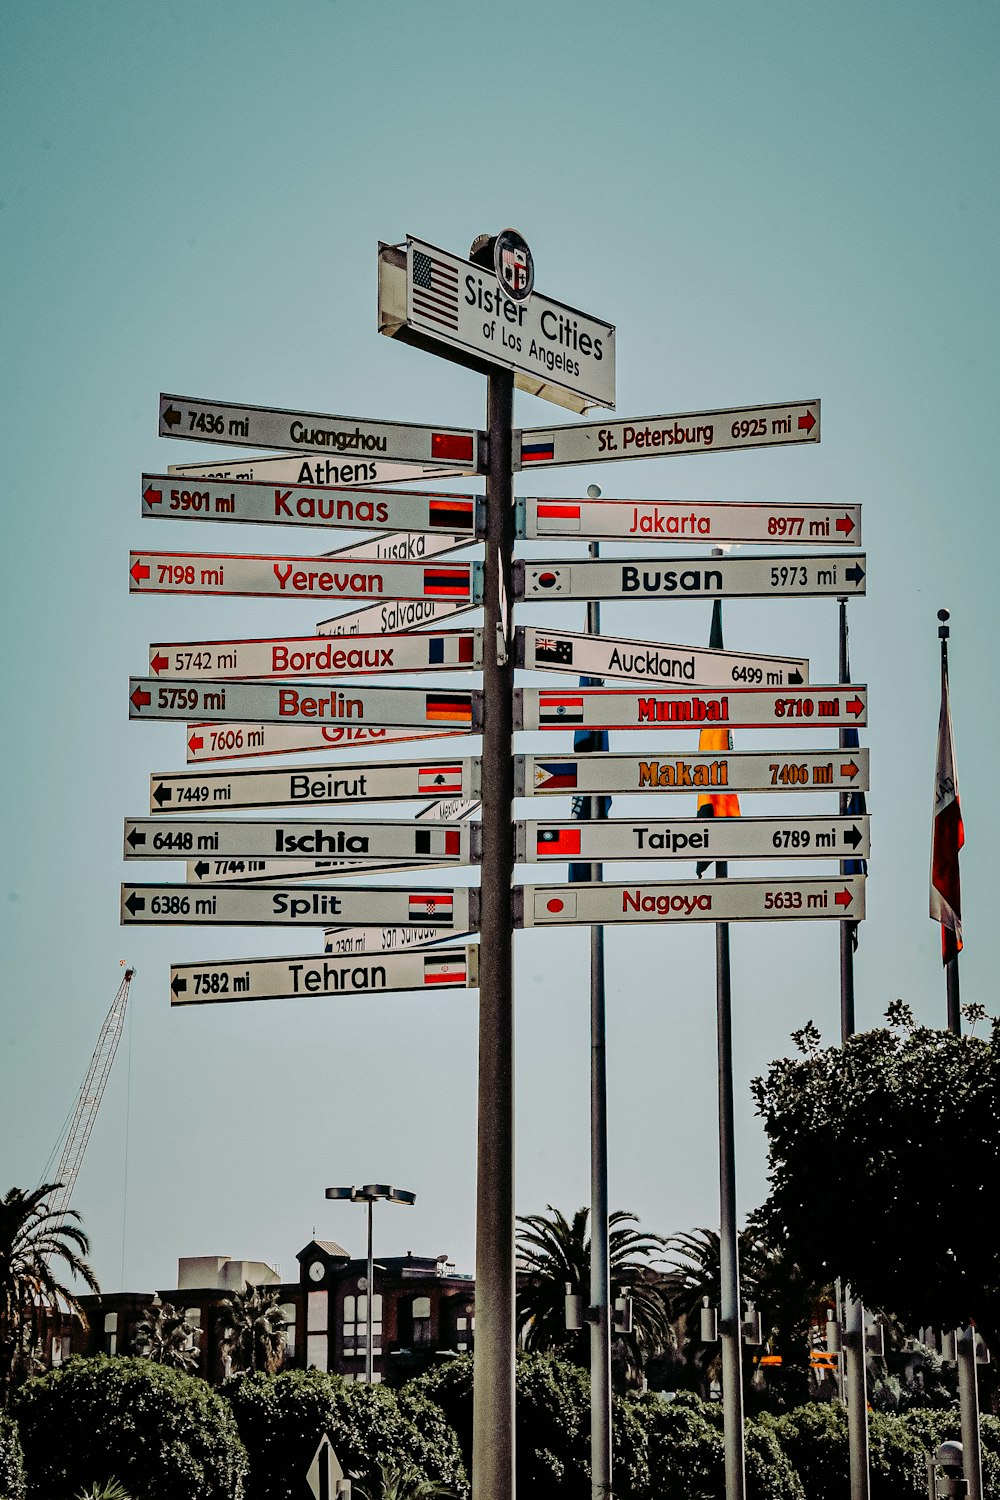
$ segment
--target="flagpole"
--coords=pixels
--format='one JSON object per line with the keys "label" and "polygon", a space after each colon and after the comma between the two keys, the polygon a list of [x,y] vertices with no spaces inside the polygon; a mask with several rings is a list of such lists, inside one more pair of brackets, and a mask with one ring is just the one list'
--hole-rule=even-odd
{"label": "flagpole", "polygon": [[[958,955],[957,951],[948,958],[945,964],[947,1010],[947,1029],[957,1035],[961,1035],[961,1021]],[[938,610],[941,672],[941,692],[942,704],[950,701],[948,646],[950,634],[950,612],[945,609]]]}

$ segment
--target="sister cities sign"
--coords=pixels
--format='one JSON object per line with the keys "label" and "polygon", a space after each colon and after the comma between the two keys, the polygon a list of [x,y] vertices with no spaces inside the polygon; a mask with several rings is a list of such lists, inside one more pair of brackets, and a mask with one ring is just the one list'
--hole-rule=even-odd
{"label": "sister cities sign", "polygon": [[664,882],[641,884],[581,883],[568,886],[526,886],[515,889],[517,926],[523,927],[634,923],[668,923],[698,921],[767,921],[786,919],[833,919],[857,921],[865,917],[865,876],[833,876],[756,880],[723,880]]}

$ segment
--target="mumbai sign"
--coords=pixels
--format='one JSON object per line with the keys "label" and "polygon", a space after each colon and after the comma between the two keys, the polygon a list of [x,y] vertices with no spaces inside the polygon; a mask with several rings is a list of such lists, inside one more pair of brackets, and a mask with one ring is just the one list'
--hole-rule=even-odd
{"label": "mumbai sign", "polygon": [[514,435],[515,470],[633,458],[688,455],[706,452],[819,442],[819,400],[783,404],[644,417],[623,421],[611,421],[519,430]]}
{"label": "mumbai sign", "polygon": [[864,595],[867,560],[863,553],[852,555],[726,558],[604,559],[563,562],[514,562],[515,599],[521,600],[582,599],[586,600],[805,597],[849,596]]}
{"label": "mumbai sign", "polygon": [[530,863],[554,860],[580,860],[586,862],[681,859],[716,861],[745,858],[867,858],[870,852],[869,817],[793,817],[757,818],[741,816],[721,818],[635,819],[552,822],[529,820],[516,823],[516,858]]}
{"label": "mumbai sign", "polygon": [[130,592],[214,595],[239,595],[311,599],[440,599],[469,604],[478,603],[481,596],[480,565],[467,563],[356,562],[347,557],[338,565],[337,560],[303,556],[132,552],[129,561]]}
{"label": "mumbai sign", "polygon": [[493,271],[408,236],[405,247],[379,245],[379,332],[442,355],[481,372],[498,367],[514,371],[516,387],[582,413],[592,406],[615,407],[615,327],[533,291],[524,301],[507,296]]}
{"label": "mumbai sign", "polygon": [[793,694],[781,689],[733,688],[719,694],[708,690],[696,693],[680,688],[664,688],[653,693],[627,689],[587,688],[563,691],[551,689],[515,689],[515,728],[529,730],[568,728],[595,729],[699,729],[714,726],[752,728],[807,728],[822,722],[829,727],[862,726],[867,723],[867,689],[865,685],[813,686],[807,692]]}
{"label": "mumbai sign", "polygon": [[672,500],[644,501],[537,497],[516,501],[518,535],[528,540],[565,536],[583,540],[603,538],[644,541],[701,541],[717,544],[759,543],[763,544],[858,545],[861,541],[861,506],[772,502],[729,502]]}
{"label": "mumbai sign", "polygon": [[123,924],[164,925],[280,925],[301,927],[343,925],[435,926],[446,931],[473,931],[478,927],[478,892],[465,888],[443,890],[407,885],[392,888],[303,885],[221,886],[210,892],[194,884],[123,884],[121,891],[121,920]]}
{"label": "mumbai sign", "polygon": [[170,966],[171,1005],[335,995],[362,994],[454,988],[475,988],[478,984],[478,946],[469,945],[456,948],[440,948],[431,953],[396,953],[371,962],[345,962],[333,957],[309,958],[296,957],[217,961]]}
{"label": "mumbai sign", "polygon": [[520,909],[517,925],[524,927],[632,923],[662,924],[698,921],[716,922],[831,919],[857,921],[865,917],[865,876],[839,876],[759,880],[735,879],[624,884],[590,883],[555,886],[526,886],[515,891]]}
{"label": "mumbai sign", "polygon": [[185,771],[153,774],[150,779],[150,812],[157,814],[183,813],[209,808],[302,807],[435,798],[457,796],[470,799],[478,794],[479,762],[471,757],[451,760],[378,761],[346,765],[316,764],[295,769],[288,767],[215,771]]}
{"label": "mumbai sign", "polygon": [[225,720],[291,723],[322,720],[329,724],[371,723],[380,726],[457,728],[471,730],[480,724],[481,693],[477,690],[427,690],[412,688],[376,688],[317,683],[304,692],[302,683],[284,685],[266,682],[205,682],[182,680],[164,683],[142,678],[129,680],[129,718],[181,720],[193,714]]}
{"label": "mumbai sign", "polygon": [[659,792],[699,792],[866,791],[869,785],[869,750],[854,748],[849,751],[758,752],[754,751],[702,751],[661,756],[654,754],[586,753],[561,756],[528,755],[515,757],[515,796],[582,795]]}
{"label": "mumbai sign", "polygon": [[186,858],[194,854],[231,859],[306,858],[322,857],[465,865],[473,862],[472,837],[474,825],[431,821],[413,822],[398,820],[359,822],[245,820],[189,820],[125,819],[123,853],[126,860]]}
{"label": "mumbai sign", "polygon": [[182,678],[190,680],[330,676],[352,676],[364,673],[382,673],[474,669],[482,667],[482,631],[471,630],[352,637],[340,645],[340,638],[328,636],[268,638],[255,640],[154,643],[149,648],[149,671],[160,681]]}
{"label": "mumbai sign", "polygon": [[708,686],[753,685],[800,686],[808,681],[808,659],[781,658],[561,631],[547,631],[531,626],[517,627],[518,665],[534,670],[560,672],[595,678],[623,679],[656,685],[686,683]]}

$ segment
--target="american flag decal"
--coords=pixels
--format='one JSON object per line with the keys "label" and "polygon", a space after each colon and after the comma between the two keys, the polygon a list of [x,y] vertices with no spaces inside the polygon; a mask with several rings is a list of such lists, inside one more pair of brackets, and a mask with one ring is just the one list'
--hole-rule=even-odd
{"label": "american flag decal", "polygon": [[456,269],[435,257],[413,249],[411,272],[413,313],[419,317],[454,331],[458,330],[458,273]]}

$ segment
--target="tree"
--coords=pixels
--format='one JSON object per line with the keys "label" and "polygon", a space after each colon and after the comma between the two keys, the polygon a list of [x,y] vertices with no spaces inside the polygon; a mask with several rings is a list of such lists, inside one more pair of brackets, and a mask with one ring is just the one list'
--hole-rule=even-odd
{"label": "tree", "polygon": [[[518,1256],[517,1329],[526,1350],[554,1352],[583,1366],[589,1365],[589,1333],[585,1330],[575,1333],[566,1332],[565,1321],[566,1284],[589,1301],[590,1287],[589,1209],[579,1208],[570,1222],[549,1204],[549,1214],[518,1216]],[[617,1339],[617,1362],[628,1370],[641,1369],[647,1358],[669,1344],[672,1337],[669,1314],[658,1277],[654,1273],[654,1259],[667,1243],[662,1236],[628,1227],[637,1223],[636,1215],[618,1210],[609,1216],[610,1285],[611,1301],[626,1294],[632,1298],[633,1333]]]}
{"label": "tree", "polygon": [[171,1304],[154,1302],[147,1310],[145,1318],[135,1326],[132,1343],[134,1353],[158,1364],[189,1372],[196,1372],[199,1362],[199,1351],[195,1341],[194,1331],[188,1323],[184,1314]]}
{"label": "tree", "polygon": [[89,1253],[89,1239],[76,1222],[80,1216],[72,1209],[63,1214],[51,1212],[45,1199],[62,1184],[45,1184],[31,1192],[12,1187],[0,1202],[0,1392],[9,1392],[11,1385],[31,1372],[32,1356],[38,1347],[47,1324],[58,1327],[64,1317],[76,1318],[85,1328],[88,1322],[77,1294],[61,1278],[63,1269],[98,1293],[99,1285],[85,1258]]}
{"label": "tree", "polygon": [[907,1008],[897,1002],[887,1015],[894,1026],[854,1036],[843,1046],[821,1050],[813,1027],[801,1034],[801,1058],[778,1060],[751,1086],[769,1141],[771,1191],[760,1217],[770,1236],[817,1283],[840,1275],[849,1281],[867,1305],[891,1310],[912,1328],[928,1325],[949,1329],[975,1320],[990,1345],[1000,1336],[1000,1253],[991,1209],[1000,1167],[1000,1024],[994,1022],[990,1040],[914,1027]]}
{"label": "tree", "polygon": [[273,1374],[280,1369],[285,1357],[287,1321],[281,1311],[279,1294],[273,1289],[266,1289],[247,1282],[244,1290],[225,1300],[222,1305],[228,1326],[224,1346],[225,1352],[232,1357],[234,1369]]}

